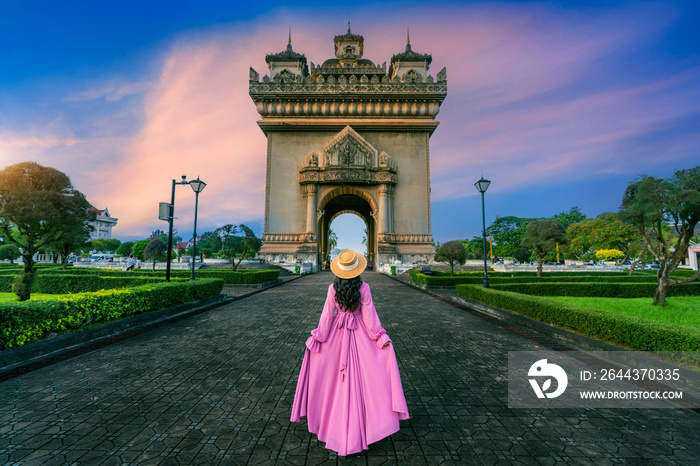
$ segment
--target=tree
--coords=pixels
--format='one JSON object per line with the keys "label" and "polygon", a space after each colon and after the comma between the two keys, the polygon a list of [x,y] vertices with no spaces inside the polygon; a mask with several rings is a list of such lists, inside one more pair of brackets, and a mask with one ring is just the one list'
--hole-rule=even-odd
{"label": "tree", "polygon": [[161,261],[165,259],[168,246],[162,239],[158,238],[152,238],[145,247],[143,251],[143,256],[145,260],[151,259],[153,262],[153,270],[155,270],[155,264],[157,261]]}
{"label": "tree", "polygon": [[476,260],[483,259],[483,238],[479,236],[480,237],[475,237],[471,240],[463,240],[460,242],[464,245],[466,253],[466,258],[472,260]]}
{"label": "tree", "polygon": [[93,249],[100,252],[104,252],[109,253],[116,252],[119,247],[122,243],[117,239],[103,239],[102,238],[91,241],[91,245]]}
{"label": "tree", "polygon": [[146,239],[138,241],[137,242],[133,244],[131,252],[135,258],[144,258],[144,251],[145,247],[149,244],[150,240],[149,239]]}
{"label": "tree", "polygon": [[440,246],[433,259],[438,262],[448,262],[450,266],[451,275],[453,275],[454,267],[455,264],[463,265],[466,260],[466,252],[463,244],[459,241],[449,241]]}
{"label": "tree", "polygon": [[550,218],[559,222],[563,225],[565,229],[569,227],[572,224],[581,222],[585,220],[586,216],[581,212],[579,207],[575,206],[569,209],[569,211],[564,211]]}
{"label": "tree", "polygon": [[[329,245],[329,252],[336,248],[338,244],[338,239],[337,235],[334,231],[329,229],[329,237],[328,241]],[[365,237],[365,241],[366,243],[366,239]]]}
{"label": "tree", "polygon": [[[525,229],[528,224],[537,219],[529,218],[522,218],[510,216],[499,217],[486,229],[486,234],[493,237],[496,244],[496,250],[497,254],[505,256],[513,256],[516,250],[520,245],[522,239],[525,235]],[[483,244],[479,243],[478,251],[469,252],[483,257],[482,245]],[[478,238],[480,242],[482,238]]]}
{"label": "tree", "polygon": [[[236,270],[245,257],[254,257],[256,253],[260,250],[262,243],[255,235],[251,229],[243,224],[238,225],[228,224],[214,230],[214,234],[221,240],[222,248],[222,254],[229,259],[232,265],[232,270]],[[238,254],[239,258],[238,263],[234,260]],[[236,235],[236,233],[243,233],[243,236]]]}
{"label": "tree", "polygon": [[520,247],[516,249],[514,256],[516,260],[520,263],[522,263],[528,261],[531,255],[530,251],[528,249]]}
{"label": "tree", "polygon": [[11,265],[14,265],[14,261],[20,257],[21,257],[21,253],[19,249],[14,245],[5,245],[0,247],[0,260],[9,260]]}
{"label": "tree", "polygon": [[120,255],[121,256],[127,256],[132,253],[132,248],[134,244],[133,242],[125,242],[120,244],[118,248],[116,250],[116,254]]}
{"label": "tree", "polygon": [[40,165],[34,162],[24,162],[6,167],[0,173],[0,232],[7,240],[20,248],[24,264],[23,270],[13,286],[14,291],[21,301],[30,300],[32,283],[34,275],[34,255],[38,250],[63,239],[72,233],[65,226],[77,223],[83,223],[94,217],[89,204],[82,193],[74,188],[68,176],[58,170]]}
{"label": "tree", "polygon": [[[624,252],[623,261],[637,253],[641,244],[641,237],[631,224],[623,222],[616,213],[604,213],[593,219],[587,219],[581,222],[572,224],[567,228],[567,235],[569,239],[569,249],[578,256],[600,249],[617,249]],[[631,267],[631,274],[639,259],[637,257]]]}
{"label": "tree", "polygon": [[206,256],[210,256],[221,251],[221,242],[219,237],[212,232],[205,232],[197,243],[197,248],[199,251],[204,252]]}
{"label": "tree", "polygon": [[545,255],[556,248],[556,244],[567,244],[566,232],[563,225],[559,221],[546,219],[546,220],[533,221],[526,226],[526,235],[522,242],[522,246],[531,249],[538,258],[537,275],[539,278],[542,273],[542,266]]}
{"label": "tree", "polygon": [[[79,251],[83,247],[89,244],[90,235],[94,228],[89,221],[79,222],[71,221],[66,217],[65,230],[68,234],[55,241],[50,242],[47,246],[48,249],[54,252],[61,257],[62,268],[67,270],[67,260],[69,255],[73,252]],[[95,214],[91,212],[93,219]]]}
{"label": "tree", "polygon": [[177,256],[178,260],[179,260],[187,255],[187,250],[183,247],[182,246],[177,249]]}
{"label": "tree", "polygon": [[[700,277],[700,271],[686,279],[675,279],[670,277],[687,254],[688,247],[696,226],[700,220],[700,166],[690,169],[679,170],[668,180],[642,175],[638,181],[629,184],[623,196],[620,217],[634,227],[642,238],[645,249],[656,257],[660,267],[657,273],[657,287],[653,300],[653,305],[664,305],[669,286],[695,281]],[[670,223],[676,235],[675,241],[668,241],[664,234],[664,227]]]}

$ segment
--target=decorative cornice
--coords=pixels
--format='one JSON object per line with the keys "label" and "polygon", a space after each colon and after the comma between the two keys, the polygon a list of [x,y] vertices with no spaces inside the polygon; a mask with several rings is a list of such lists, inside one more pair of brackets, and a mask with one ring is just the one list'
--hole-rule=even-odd
{"label": "decorative cornice", "polygon": [[397,180],[396,174],[374,169],[370,171],[362,169],[353,169],[325,170],[321,169],[320,171],[307,172],[307,171],[300,173],[299,178],[299,184],[313,183],[318,184],[335,184],[340,183],[363,184],[381,184],[383,183],[396,184]]}
{"label": "decorative cornice", "polygon": [[306,98],[291,98],[281,99],[262,97],[255,99],[257,112],[264,118],[284,117],[315,118],[411,118],[434,118],[439,112],[443,98],[439,96],[432,98],[415,98],[420,96],[413,95],[409,98],[396,98],[390,99],[361,97],[355,98],[347,96],[328,96],[322,99]]}
{"label": "decorative cornice", "polygon": [[379,242],[395,244],[432,244],[433,238],[431,234],[414,234],[392,233],[383,233],[378,235],[378,240]]}
{"label": "decorative cornice", "polygon": [[316,233],[304,232],[306,233],[264,233],[261,240],[265,243],[293,243],[316,242],[318,239]]}

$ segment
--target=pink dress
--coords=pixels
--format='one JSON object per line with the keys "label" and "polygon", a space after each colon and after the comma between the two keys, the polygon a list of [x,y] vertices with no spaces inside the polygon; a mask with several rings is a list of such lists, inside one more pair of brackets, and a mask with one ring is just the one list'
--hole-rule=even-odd
{"label": "pink dress", "polygon": [[326,447],[344,456],[368,449],[368,445],[399,431],[399,421],[409,418],[393,346],[384,344],[391,341],[382,327],[373,303],[369,285],[364,282],[361,286],[361,304],[352,312],[342,312],[335,300],[335,289],[331,283],[318,327],[307,340],[305,353],[299,377],[292,409],[291,422],[297,422],[302,417],[307,417],[309,431],[316,434]]}

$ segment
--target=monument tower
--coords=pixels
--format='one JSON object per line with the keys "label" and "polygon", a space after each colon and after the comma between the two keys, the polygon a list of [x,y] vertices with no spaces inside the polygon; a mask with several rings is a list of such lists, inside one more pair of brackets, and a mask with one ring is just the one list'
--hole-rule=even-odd
{"label": "monument tower", "polygon": [[258,255],[272,262],[299,260],[321,264],[329,257],[328,234],[332,219],[343,213],[355,213],[365,221],[368,237],[368,261],[376,265],[400,259],[406,262],[430,260],[434,254],[430,220],[430,181],[429,138],[438,125],[436,118],[447,91],[445,67],[437,75],[437,80],[427,74],[433,57],[412,51],[409,36],[404,51],[393,56],[388,67],[385,61],[380,67],[364,57],[364,37],[352,33],[349,23],[347,32],[334,38],[335,57],[316,65],[292,49],[291,34],[285,51],[265,56],[270,72],[261,79],[254,69],[250,68],[249,93],[261,118],[258,123],[267,138],[267,158],[264,244]]}

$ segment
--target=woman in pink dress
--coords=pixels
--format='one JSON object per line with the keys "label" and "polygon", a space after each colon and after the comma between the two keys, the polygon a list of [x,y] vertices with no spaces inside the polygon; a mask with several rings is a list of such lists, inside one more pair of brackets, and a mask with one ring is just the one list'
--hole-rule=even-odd
{"label": "woman in pink dress", "polygon": [[336,276],[335,282],[329,286],[327,297],[318,325],[306,342],[306,349],[299,377],[290,420],[297,423],[301,417],[307,417],[309,431],[316,434],[326,447],[344,456],[368,449],[368,445],[397,432],[400,427],[398,422],[409,418],[395,355],[390,339],[382,327],[373,303],[369,285],[362,282],[360,275],[367,265],[365,257],[350,250],[345,250],[331,262],[331,269]]}

